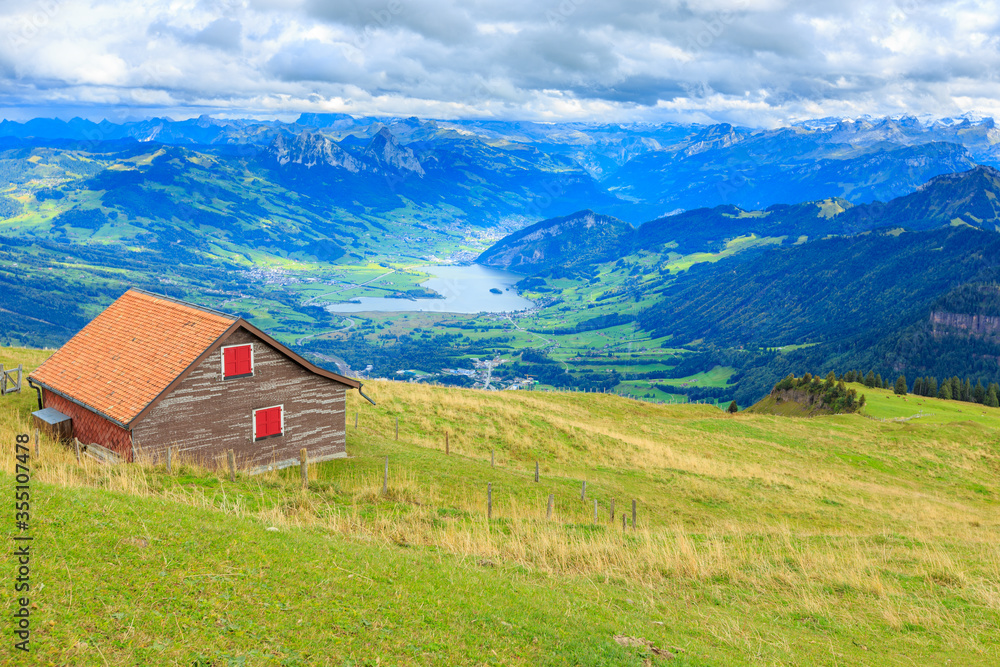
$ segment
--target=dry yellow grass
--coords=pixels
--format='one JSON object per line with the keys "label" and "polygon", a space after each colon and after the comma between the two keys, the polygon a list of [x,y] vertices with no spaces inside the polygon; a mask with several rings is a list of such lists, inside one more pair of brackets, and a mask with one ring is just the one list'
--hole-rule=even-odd
{"label": "dry yellow grass", "polygon": [[[271,472],[229,483],[227,475],[181,460],[173,477],[162,466],[77,464],[70,450],[45,440],[34,479],[64,488],[95,487],[126,495],[151,497],[255,520],[265,525],[318,531],[380,544],[424,548],[478,562],[512,564],[552,576],[641,584],[652,604],[683,603],[700,614],[715,640],[736,647],[751,661],[765,662],[787,639],[743,617],[739,610],[763,607],[819,627],[859,627],[869,636],[919,633],[936,646],[947,645],[985,662],[999,658],[996,636],[983,631],[1000,618],[1000,553],[997,546],[1000,452],[994,432],[983,427],[877,423],[851,415],[802,420],[756,415],[729,415],[705,406],[651,406],[609,396],[517,392],[489,393],[371,381],[364,386],[378,407],[350,398],[347,443],[354,458],[313,466],[310,489],[300,491],[296,471]],[[19,404],[0,407],[0,439],[30,430],[23,398]],[[638,498],[640,527],[623,531],[619,520],[608,522],[608,502],[614,497],[618,516]],[[494,481],[494,521],[485,519],[485,481]],[[383,455],[392,461],[390,493],[381,494]],[[558,496],[553,521],[545,518],[547,494]],[[533,484],[534,460],[541,461],[542,484]],[[579,500],[579,483],[588,480],[588,501]],[[452,456],[444,457],[444,433],[448,432]],[[400,418],[400,441],[392,439],[396,416]],[[602,512],[597,523],[592,519],[595,496]],[[358,410],[360,429],[353,430],[353,412]],[[489,467],[491,449],[496,452],[496,470]]]}

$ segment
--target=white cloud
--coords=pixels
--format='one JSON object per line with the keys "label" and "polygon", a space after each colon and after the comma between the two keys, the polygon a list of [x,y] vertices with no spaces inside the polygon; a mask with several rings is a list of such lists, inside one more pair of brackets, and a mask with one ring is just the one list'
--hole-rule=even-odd
{"label": "white cloud", "polygon": [[152,113],[179,116],[213,113],[252,115],[317,111],[435,116],[492,116],[547,119],[640,120],[723,120],[763,126],[812,116],[904,113],[943,115],[998,108],[996,70],[1000,63],[1000,20],[997,2],[904,0],[880,5],[861,0],[706,0],[701,2],[644,0],[613,4],[586,0],[357,0],[301,0],[296,2],[255,0],[149,0],[133,3],[72,0],[0,1],[0,104],[12,115],[51,108],[49,115],[66,115],[65,108],[94,117]]}

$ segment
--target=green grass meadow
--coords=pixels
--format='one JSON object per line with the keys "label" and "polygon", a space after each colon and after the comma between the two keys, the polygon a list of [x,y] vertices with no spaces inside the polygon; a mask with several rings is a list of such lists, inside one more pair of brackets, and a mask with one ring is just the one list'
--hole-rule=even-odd
{"label": "green grass meadow", "polygon": [[[310,466],[308,489],[302,489],[297,468],[228,480],[228,474],[181,460],[169,475],[164,466],[78,464],[66,447],[43,440],[41,460],[32,461],[32,653],[15,655],[10,631],[0,656],[12,665],[990,665],[1000,663],[1000,554],[995,536],[1000,525],[1000,410],[864,389],[869,415],[888,418],[934,413],[904,422],[877,421],[854,415],[801,418],[725,413],[709,405],[652,405],[608,394],[464,390],[379,381],[364,384],[376,407],[351,394],[347,414],[349,458]],[[34,393],[0,398],[0,438],[9,443],[3,483],[13,488],[13,436],[28,430]],[[14,561],[0,568],[3,615],[12,618]],[[3,348],[0,363],[39,364],[46,352]],[[621,527],[622,512],[631,523],[631,500],[637,507],[637,526]],[[388,493],[381,491],[386,456],[390,469]],[[3,528],[12,545],[13,509]],[[492,485],[492,517],[487,519],[487,484]]]}

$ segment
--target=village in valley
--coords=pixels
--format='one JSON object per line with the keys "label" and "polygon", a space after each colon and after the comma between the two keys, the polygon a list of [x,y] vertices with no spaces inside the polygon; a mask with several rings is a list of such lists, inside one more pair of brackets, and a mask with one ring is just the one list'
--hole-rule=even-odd
{"label": "village in valley", "polygon": [[[493,377],[493,370],[509,360],[500,357],[489,360],[480,360],[474,357],[470,360],[473,366],[472,370],[443,368],[442,372],[468,378],[473,381],[473,388],[486,390],[497,389],[509,389],[513,390],[520,389],[531,389],[536,383],[532,378],[517,378],[500,380]],[[404,375],[408,371],[403,371]]]}

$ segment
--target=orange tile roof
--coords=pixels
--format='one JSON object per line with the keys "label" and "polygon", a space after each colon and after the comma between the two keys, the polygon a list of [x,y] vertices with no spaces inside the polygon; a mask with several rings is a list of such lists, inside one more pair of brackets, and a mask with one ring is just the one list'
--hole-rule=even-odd
{"label": "orange tile roof", "polygon": [[128,424],[239,318],[209,311],[136,290],[129,290],[87,325],[31,374],[32,379],[124,424]]}

